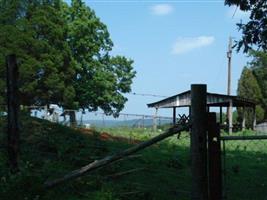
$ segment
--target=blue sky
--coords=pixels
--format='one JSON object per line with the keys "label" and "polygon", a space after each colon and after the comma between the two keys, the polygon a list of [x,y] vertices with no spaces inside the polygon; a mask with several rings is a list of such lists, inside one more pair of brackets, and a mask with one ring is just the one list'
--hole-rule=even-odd
{"label": "blue sky", "polygon": [[[86,4],[95,10],[96,14],[107,26],[114,44],[113,55],[123,55],[134,60],[134,67],[137,73],[132,86],[132,92],[170,96],[189,89],[191,84],[196,83],[204,83],[208,85],[208,91],[219,93],[226,93],[227,73],[227,62],[226,53],[228,45],[228,39],[230,35],[236,39],[240,38],[241,33],[239,33],[235,24],[242,19],[246,21],[247,15],[233,7],[231,8],[224,6],[224,1],[207,1],[203,0],[195,1],[130,1],[93,1],[86,0]],[[126,95],[128,100],[123,113],[152,114],[155,110],[147,108],[146,104],[162,99],[153,97],[130,95]],[[232,94],[236,94],[237,84],[239,78],[242,70],[248,59],[242,52],[238,53],[234,51],[232,65],[233,69],[232,74]],[[161,115],[169,115],[169,111],[163,110],[158,113]]]}

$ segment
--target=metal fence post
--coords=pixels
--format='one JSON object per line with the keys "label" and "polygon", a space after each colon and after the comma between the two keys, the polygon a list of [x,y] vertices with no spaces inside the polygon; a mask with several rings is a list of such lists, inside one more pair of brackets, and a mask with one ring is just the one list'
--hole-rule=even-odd
{"label": "metal fence post", "polygon": [[195,84],[191,86],[191,118],[192,122],[191,137],[191,159],[192,181],[192,185],[191,200],[208,200],[208,190],[207,167],[207,127],[206,129],[207,121],[206,103],[207,101],[207,86],[202,84]]}
{"label": "metal fence post", "polygon": [[18,171],[18,164],[19,142],[19,123],[18,125],[19,118],[18,114],[19,116],[18,84],[18,68],[15,55],[10,55],[6,57],[6,62],[7,84],[7,102],[8,112],[7,110],[8,116],[8,125],[7,131],[8,139],[8,143],[7,147],[9,159],[9,164],[12,172],[14,172]]}

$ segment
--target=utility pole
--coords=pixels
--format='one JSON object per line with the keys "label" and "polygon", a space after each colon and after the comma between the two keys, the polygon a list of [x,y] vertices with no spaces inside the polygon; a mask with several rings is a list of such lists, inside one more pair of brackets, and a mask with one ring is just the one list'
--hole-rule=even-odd
{"label": "utility pole", "polygon": [[[227,90],[227,95],[231,95],[231,68],[232,52],[232,38],[230,35],[229,40],[229,42],[227,55],[228,61],[228,73]],[[233,133],[232,132],[232,105],[233,107],[232,102],[231,100],[229,103],[229,105],[227,109],[228,124],[229,130],[229,134]]]}

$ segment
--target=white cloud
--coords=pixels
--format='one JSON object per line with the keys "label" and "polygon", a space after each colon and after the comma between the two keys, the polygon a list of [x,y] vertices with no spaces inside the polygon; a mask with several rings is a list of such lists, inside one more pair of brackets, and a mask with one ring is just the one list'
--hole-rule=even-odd
{"label": "white cloud", "polygon": [[215,38],[212,36],[200,36],[198,37],[182,37],[178,38],[173,46],[172,53],[175,54],[180,54],[188,52],[198,48],[210,45],[215,41]]}
{"label": "white cloud", "polygon": [[156,15],[167,15],[173,12],[173,10],[174,10],[172,6],[168,4],[158,4],[151,7],[151,9],[152,13]]}

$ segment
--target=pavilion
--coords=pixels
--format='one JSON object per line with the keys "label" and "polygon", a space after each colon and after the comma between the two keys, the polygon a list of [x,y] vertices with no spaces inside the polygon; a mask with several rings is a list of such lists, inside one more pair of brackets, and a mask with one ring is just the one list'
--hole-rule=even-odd
{"label": "pavilion", "polygon": [[[233,126],[232,119],[232,108],[234,107],[238,108],[242,108],[244,112],[244,108],[249,108],[253,109],[254,116],[253,127],[254,128],[256,124],[256,116],[255,111],[256,103],[252,100],[247,99],[236,96],[230,95],[221,94],[213,93],[207,93],[207,109],[209,110],[210,107],[216,107],[220,108],[220,124],[222,124],[222,108],[226,107],[227,109],[228,107],[231,112],[229,114],[228,124],[229,132],[230,134],[232,131]],[[173,110],[173,122],[175,125],[176,121],[176,108],[183,107],[188,107],[189,109],[189,114],[190,116],[191,98],[191,91],[189,90],[175,95],[156,102],[148,104],[146,105],[150,108],[155,108],[156,110],[156,114],[159,108],[172,108]],[[245,127],[245,117],[243,113],[242,127],[242,131]]]}

